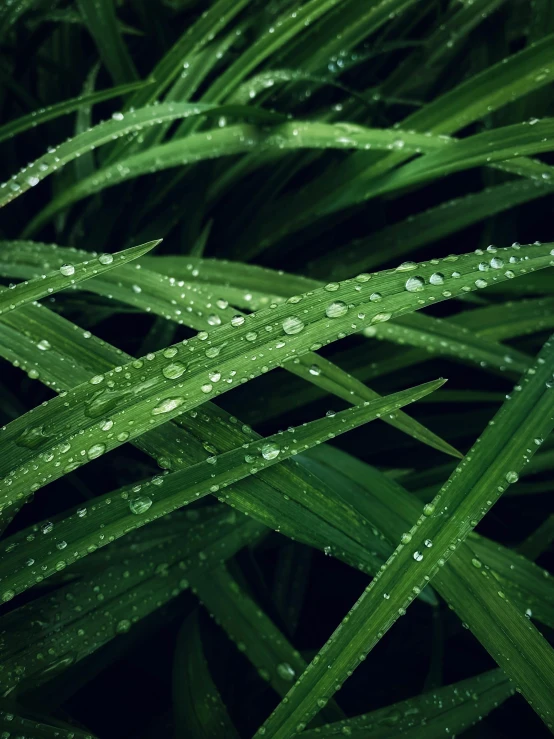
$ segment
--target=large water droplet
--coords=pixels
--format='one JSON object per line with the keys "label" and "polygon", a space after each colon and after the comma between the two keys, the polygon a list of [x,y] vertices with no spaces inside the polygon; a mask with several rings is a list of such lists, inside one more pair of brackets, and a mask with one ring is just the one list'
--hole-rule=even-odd
{"label": "large water droplet", "polygon": [[261,451],[263,458],[267,460],[272,460],[276,458],[279,454],[280,450],[277,444],[273,443],[268,443],[263,445]]}
{"label": "large water droplet", "polygon": [[75,267],[71,264],[63,264],[60,268],[59,270],[62,275],[67,276],[72,276],[75,272]]}
{"label": "large water droplet", "polygon": [[24,430],[20,436],[15,439],[15,443],[19,446],[30,449],[35,449],[47,442],[49,437],[44,433],[44,429],[41,425],[40,427],[30,427]]}
{"label": "large water droplet", "polygon": [[303,330],[304,326],[303,322],[300,318],[293,316],[284,319],[282,326],[285,333],[291,335],[299,333]]}
{"label": "large water droplet", "polygon": [[161,403],[152,410],[152,415],[158,415],[170,412],[174,410],[180,406],[184,403],[184,399],[180,397],[174,398],[168,398],[164,399]]}
{"label": "large water droplet", "polygon": [[408,279],[405,284],[405,289],[410,292],[417,292],[423,290],[425,284],[424,279],[418,276],[413,276]]}
{"label": "large water droplet", "polygon": [[105,452],[106,448],[105,444],[101,443],[98,443],[91,446],[87,451],[87,456],[89,460],[95,459],[101,456]]}
{"label": "large water droplet", "polygon": [[168,379],[176,379],[180,377],[186,370],[186,366],[180,362],[174,362],[165,366],[162,370],[162,374]]}
{"label": "large water droplet", "polygon": [[136,515],[141,515],[148,511],[152,504],[152,500],[146,496],[142,496],[134,499],[129,502],[129,507],[132,513]]}
{"label": "large water droplet", "polygon": [[346,304],[342,301],[335,301],[326,307],[325,313],[328,318],[335,318],[340,317],[344,315],[348,312],[348,308]]}

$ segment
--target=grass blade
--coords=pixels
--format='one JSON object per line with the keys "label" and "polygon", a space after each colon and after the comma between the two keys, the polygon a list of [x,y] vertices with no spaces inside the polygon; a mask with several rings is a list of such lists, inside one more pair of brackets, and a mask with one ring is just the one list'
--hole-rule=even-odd
{"label": "grass blade", "polygon": [[102,60],[116,84],[123,84],[136,80],[138,75],[121,34],[115,10],[115,4],[110,0],[77,0],[79,9],[84,19],[86,27],[93,37]]}
{"label": "grass blade", "polygon": [[203,648],[197,613],[193,613],[184,623],[179,633],[173,668],[173,694],[174,716],[176,729],[180,736],[193,736],[199,739],[209,739],[224,735],[230,739],[239,739],[239,736],[231,720],[218,690],[212,679]]}
{"label": "grass blade", "polygon": [[[248,476],[253,475],[328,439],[395,410],[402,405],[413,402],[441,386],[444,382],[439,380],[350,409],[250,443],[216,456],[211,456],[205,461],[181,471],[153,478],[95,498],[94,504],[84,520],[81,505],[55,524],[55,537],[41,537],[37,543],[33,534],[41,527],[35,526],[16,535],[7,540],[0,563],[0,575],[4,602],[35,585],[38,571],[27,565],[32,551],[32,559],[40,562],[40,575],[43,579],[60,571],[60,561],[66,566],[138,528],[166,515],[211,493],[225,500],[227,495],[220,491]],[[40,443],[41,439],[28,433],[23,440],[27,445]],[[89,450],[89,459],[103,453],[102,444]],[[69,553],[60,560],[60,541]],[[279,519],[269,519],[274,527],[281,525]],[[30,551],[26,545],[30,535],[32,543]],[[109,439],[112,427],[103,433]],[[42,530],[50,528],[46,521],[42,526]]]}
{"label": "grass blade", "polygon": [[[119,557],[116,549],[112,551],[113,560],[92,575],[60,588],[51,595],[46,595],[3,616],[0,620],[0,634],[10,633],[9,647],[4,652],[0,685],[5,694],[26,693],[91,654],[116,637],[127,632],[138,622],[189,587],[186,575],[199,571],[206,571],[232,556],[248,542],[255,540],[265,531],[258,523],[244,519],[237,521],[237,513],[219,509],[209,526],[204,522],[185,528],[188,535],[170,538],[157,548],[148,548],[143,552]],[[69,600],[80,608],[63,610],[63,604]],[[64,612],[64,619],[55,620],[54,613]],[[97,592],[105,597],[98,599]]]}
{"label": "grass blade", "polygon": [[[344,283],[336,290],[317,289],[297,300],[218,327],[210,334],[202,333],[185,344],[175,345],[149,357],[126,364],[122,371],[97,376],[70,391],[63,400],[55,399],[12,422],[1,432],[5,453],[0,463],[0,472],[9,477],[0,482],[0,498],[3,508],[63,475],[64,468],[75,469],[88,461],[87,450],[100,444],[104,453],[230,389],[235,375],[247,371],[250,377],[261,374],[313,349],[336,340],[338,335],[349,335],[366,327],[421,308],[424,304],[478,289],[481,281],[480,255],[469,254],[428,265],[413,265],[407,273],[403,267]],[[517,249],[498,250],[494,256],[514,269],[495,269],[491,281],[497,282],[550,265],[554,261],[550,245],[525,247],[523,261]],[[27,427],[48,430],[39,453],[17,444]],[[98,425],[98,419],[111,417],[117,431],[108,440]],[[35,465],[32,483],[27,476],[31,459]],[[436,274],[441,274],[440,284],[430,278]],[[217,373],[217,381],[211,378],[211,373]],[[270,334],[281,337],[276,341]]]}
{"label": "grass blade", "polygon": [[116,267],[127,263],[142,256],[161,242],[159,240],[136,246],[113,255],[105,255],[73,265],[68,263],[63,265],[59,269],[26,282],[16,284],[10,289],[0,293],[0,315],[68,287],[95,276],[100,275]]}
{"label": "grass blade", "polygon": [[153,83],[148,80],[144,82],[133,82],[99,91],[81,95],[75,98],[63,101],[31,113],[4,124],[0,129],[0,142],[9,139],[27,130],[35,128],[40,125],[76,111],[83,107],[91,106],[97,103],[123,96],[132,91]]}
{"label": "grass blade", "polygon": [[[546,345],[531,372],[525,376],[518,391],[506,402],[490,427],[486,431],[412,529],[406,534],[385,568],[374,580],[323,649],[288,695],[288,704],[282,703],[267,721],[262,732],[275,737],[291,736],[300,731],[343,681],[347,675],[371,649],[413,600],[414,593],[435,575],[509,485],[513,483],[538,446],[532,439],[542,440],[554,428],[554,387],[553,376],[554,346],[552,342]],[[516,681],[524,696],[547,725],[552,723],[552,692],[554,688],[554,652],[538,632],[529,625],[520,629],[511,655],[504,655],[500,663]],[[537,649],[542,656],[540,661],[532,658]],[[502,592],[498,602],[506,600]]]}
{"label": "grass blade", "polygon": [[514,690],[506,676],[499,670],[494,670],[488,673],[464,680],[459,682],[376,711],[350,719],[304,732],[306,739],[340,737],[346,734],[359,739],[395,739],[400,736],[410,739],[418,739],[423,735],[428,739],[442,739],[447,732],[457,735],[483,719],[487,714],[514,694]]}

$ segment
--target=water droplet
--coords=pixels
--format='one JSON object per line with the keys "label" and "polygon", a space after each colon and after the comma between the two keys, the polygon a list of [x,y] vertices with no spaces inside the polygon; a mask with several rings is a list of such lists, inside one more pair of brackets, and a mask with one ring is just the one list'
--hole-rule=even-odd
{"label": "water droplet", "polygon": [[320,375],[321,371],[321,369],[316,365],[314,364],[310,366],[309,373],[314,376],[316,376]]}
{"label": "water droplet", "polygon": [[335,301],[326,307],[325,313],[328,318],[336,318],[340,317],[344,315],[348,312],[348,308],[346,304],[342,301]]}
{"label": "water droplet", "polygon": [[273,443],[268,443],[263,445],[261,451],[263,458],[267,460],[272,460],[276,458],[279,454],[280,450],[277,444]]}
{"label": "water droplet", "polygon": [[418,276],[413,276],[408,279],[405,284],[405,289],[410,292],[417,292],[423,290],[425,284],[424,279]]}
{"label": "water droplet", "polygon": [[295,670],[287,663],[280,663],[277,667],[277,673],[282,679],[290,682],[294,680],[295,674]]}
{"label": "water droplet", "polygon": [[130,630],[131,626],[131,622],[127,619],[122,619],[117,623],[116,630],[117,633],[126,633]]}
{"label": "water droplet", "polygon": [[71,264],[63,264],[60,268],[59,270],[62,275],[67,276],[72,276],[75,272],[75,267]]}
{"label": "water droplet", "polygon": [[129,507],[132,513],[136,515],[141,515],[148,511],[152,505],[152,501],[148,496],[144,496],[133,499],[129,503]]}
{"label": "water droplet", "polygon": [[242,325],[243,324],[245,320],[244,316],[239,315],[235,315],[231,320],[231,324],[233,327],[237,327]]}
{"label": "water droplet", "polygon": [[174,362],[165,366],[162,370],[162,374],[168,379],[176,379],[180,377],[186,370],[186,366],[180,362]]}
{"label": "water droplet", "polygon": [[98,443],[91,446],[87,451],[87,456],[89,460],[95,459],[101,456],[105,452],[106,448],[105,444],[101,443]]}
{"label": "water droplet", "polygon": [[423,557],[423,555],[421,552],[417,551],[413,553],[413,556],[414,560],[419,561],[417,562],[422,561]]}
{"label": "water droplet", "polygon": [[519,479],[519,475],[514,471],[508,471],[505,476],[506,481],[511,484],[516,483]]}
{"label": "water droplet", "polygon": [[162,401],[159,405],[152,410],[152,415],[158,415],[170,412],[174,410],[180,406],[184,403],[184,399],[179,397],[174,398],[167,398]]}
{"label": "water droplet", "polygon": [[101,264],[106,265],[111,264],[113,261],[113,256],[110,254],[101,254],[98,259]]}
{"label": "water droplet", "polygon": [[37,343],[37,347],[41,350],[43,351],[47,351],[51,349],[51,345],[45,338]]}
{"label": "water droplet", "polygon": [[55,525],[51,522],[45,522],[41,527],[41,531],[43,534],[47,534],[51,533]]}
{"label": "water droplet", "polygon": [[303,322],[300,318],[293,316],[285,318],[282,324],[283,329],[285,333],[289,335],[293,335],[299,333],[303,330],[304,326]]}
{"label": "water droplet", "polygon": [[19,446],[30,449],[36,449],[46,442],[47,442],[49,437],[44,433],[44,429],[41,425],[40,427],[29,427],[23,431],[21,435],[15,439],[15,443]]}
{"label": "water droplet", "polygon": [[435,285],[442,285],[444,282],[444,275],[441,273],[436,272],[432,274],[429,280],[430,284]]}

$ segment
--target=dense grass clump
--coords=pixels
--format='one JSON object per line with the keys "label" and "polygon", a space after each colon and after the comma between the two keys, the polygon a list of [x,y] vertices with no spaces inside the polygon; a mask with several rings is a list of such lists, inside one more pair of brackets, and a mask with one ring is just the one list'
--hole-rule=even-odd
{"label": "dense grass clump", "polygon": [[554,7],[551,0],[164,0],[20,0],[0,4],[0,358],[0,692],[0,734],[7,739],[220,739],[433,738],[549,736],[554,729],[554,591],[552,583],[554,428]]}

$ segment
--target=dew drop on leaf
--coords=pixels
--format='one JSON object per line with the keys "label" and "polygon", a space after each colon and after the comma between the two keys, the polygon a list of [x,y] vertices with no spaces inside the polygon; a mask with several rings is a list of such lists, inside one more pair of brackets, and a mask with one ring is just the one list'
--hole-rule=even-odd
{"label": "dew drop on leaf", "polygon": [[261,452],[263,458],[269,461],[274,459],[278,456],[280,452],[280,447],[276,444],[271,442],[262,446]]}
{"label": "dew drop on leaf", "polygon": [[173,411],[184,403],[184,399],[180,397],[176,397],[174,398],[168,398],[164,399],[161,403],[152,410],[152,415],[159,415]]}
{"label": "dew drop on leaf", "polygon": [[131,512],[136,515],[140,515],[146,513],[152,505],[152,501],[148,496],[143,496],[132,499],[129,503],[129,507]]}
{"label": "dew drop on leaf", "polygon": [[294,680],[295,675],[295,671],[290,664],[286,663],[279,663],[277,667],[277,672],[280,677],[284,680],[291,682]]}
{"label": "dew drop on leaf", "polygon": [[340,317],[344,315],[348,312],[348,308],[346,304],[342,301],[335,301],[326,307],[325,313],[328,318],[336,318]]}
{"label": "dew drop on leaf", "polygon": [[162,375],[168,379],[176,379],[180,377],[186,370],[186,366],[180,362],[174,362],[167,365],[162,369]]}
{"label": "dew drop on leaf", "polygon": [[409,292],[418,292],[423,290],[425,284],[424,279],[418,276],[414,276],[407,279],[405,285],[405,289]]}
{"label": "dew drop on leaf", "polygon": [[282,326],[285,333],[289,335],[299,334],[304,328],[304,323],[299,317],[291,316],[284,319]]}

